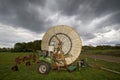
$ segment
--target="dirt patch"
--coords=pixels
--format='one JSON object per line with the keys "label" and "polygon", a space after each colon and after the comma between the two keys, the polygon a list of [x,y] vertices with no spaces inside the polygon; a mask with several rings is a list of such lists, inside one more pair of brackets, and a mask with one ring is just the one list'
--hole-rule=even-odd
{"label": "dirt patch", "polygon": [[111,56],[103,55],[92,55],[86,54],[82,54],[82,56],[85,56],[90,58],[102,60],[110,62],[120,63],[120,57]]}

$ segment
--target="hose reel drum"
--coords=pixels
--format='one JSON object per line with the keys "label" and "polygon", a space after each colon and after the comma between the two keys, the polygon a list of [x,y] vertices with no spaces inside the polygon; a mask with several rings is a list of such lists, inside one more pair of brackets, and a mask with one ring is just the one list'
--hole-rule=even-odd
{"label": "hose reel drum", "polygon": [[[68,26],[64,25],[56,25],[58,26],[54,26],[49,29],[45,34],[42,40],[41,49],[43,50],[50,51],[54,53],[58,52],[57,51],[58,45],[61,44],[62,48],[61,46],[62,50],[61,48],[63,54],[65,58],[66,64],[69,65],[73,63],[79,56],[81,51],[82,46],[82,42],[78,33],[72,28]],[[63,66],[61,63],[59,66]]]}

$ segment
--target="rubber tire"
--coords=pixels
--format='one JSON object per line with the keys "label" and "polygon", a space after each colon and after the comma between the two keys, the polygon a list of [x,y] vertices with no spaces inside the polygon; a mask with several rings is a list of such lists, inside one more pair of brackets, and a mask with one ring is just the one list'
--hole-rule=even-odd
{"label": "rubber tire", "polygon": [[[49,63],[42,61],[39,63],[38,70],[39,73],[45,75],[43,74],[48,74],[49,73],[51,69],[51,65]],[[42,70],[42,66],[44,66],[45,70]]]}

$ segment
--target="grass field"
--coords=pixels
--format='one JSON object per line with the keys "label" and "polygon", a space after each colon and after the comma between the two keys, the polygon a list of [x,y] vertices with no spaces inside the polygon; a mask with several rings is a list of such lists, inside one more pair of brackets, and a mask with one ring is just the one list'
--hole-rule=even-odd
{"label": "grass field", "polygon": [[[14,64],[14,61],[15,57],[20,56],[27,55],[31,53],[0,53],[0,80],[118,80],[120,79],[120,75],[118,74],[113,73],[105,71],[100,69],[88,67],[86,68],[82,68],[81,70],[77,70],[73,72],[70,73],[66,71],[59,71],[51,70],[51,72],[47,75],[42,75],[38,73],[37,68],[38,64],[33,64],[30,66],[25,66],[24,63],[20,65],[19,66],[19,71],[14,72],[14,71],[11,70],[11,68]],[[104,66],[108,68],[110,68],[114,70],[120,71],[119,69],[120,65],[120,64],[107,62],[103,61],[97,61],[96,63],[100,65]],[[88,58],[88,63],[93,63],[93,59]],[[82,58],[84,57],[82,56],[81,56]]]}
{"label": "grass field", "polygon": [[97,64],[99,66],[107,68],[112,70],[119,71],[120,73],[120,63],[109,62],[102,60],[96,59],[96,62],[95,59],[84,56],[86,55],[81,55],[80,57],[89,59],[88,60],[89,64]]}
{"label": "grass field", "polygon": [[82,51],[83,55],[85,53],[86,54],[90,54],[103,55],[107,55],[111,56],[120,57],[120,49],[116,49],[110,50],[111,49],[106,49],[104,50],[90,50]]}

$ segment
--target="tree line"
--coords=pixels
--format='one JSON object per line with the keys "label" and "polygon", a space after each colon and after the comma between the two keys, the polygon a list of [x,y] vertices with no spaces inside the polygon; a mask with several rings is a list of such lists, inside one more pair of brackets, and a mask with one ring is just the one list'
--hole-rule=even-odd
{"label": "tree line", "polygon": [[32,42],[26,42],[28,43],[24,42],[21,43],[19,42],[14,45],[14,48],[0,48],[0,52],[32,52],[34,49],[34,51],[39,50],[41,50],[41,40],[36,40]]}
{"label": "tree line", "polygon": [[120,46],[114,45],[116,46],[106,45],[100,45],[96,46],[83,46],[82,49],[83,51],[90,50],[120,50]]}
{"label": "tree line", "polygon": [[[19,42],[14,45],[14,48],[0,48],[0,52],[32,52],[34,49],[34,51],[41,50],[41,44],[42,40],[34,40],[36,41],[31,42],[33,41],[29,42],[26,42],[28,43],[24,42],[21,43]],[[95,46],[82,46],[82,50],[84,51],[85,50],[100,50],[113,49],[120,49],[120,46],[116,45],[117,46],[103,45],[99,45],[97,46],[93,47]]]}

